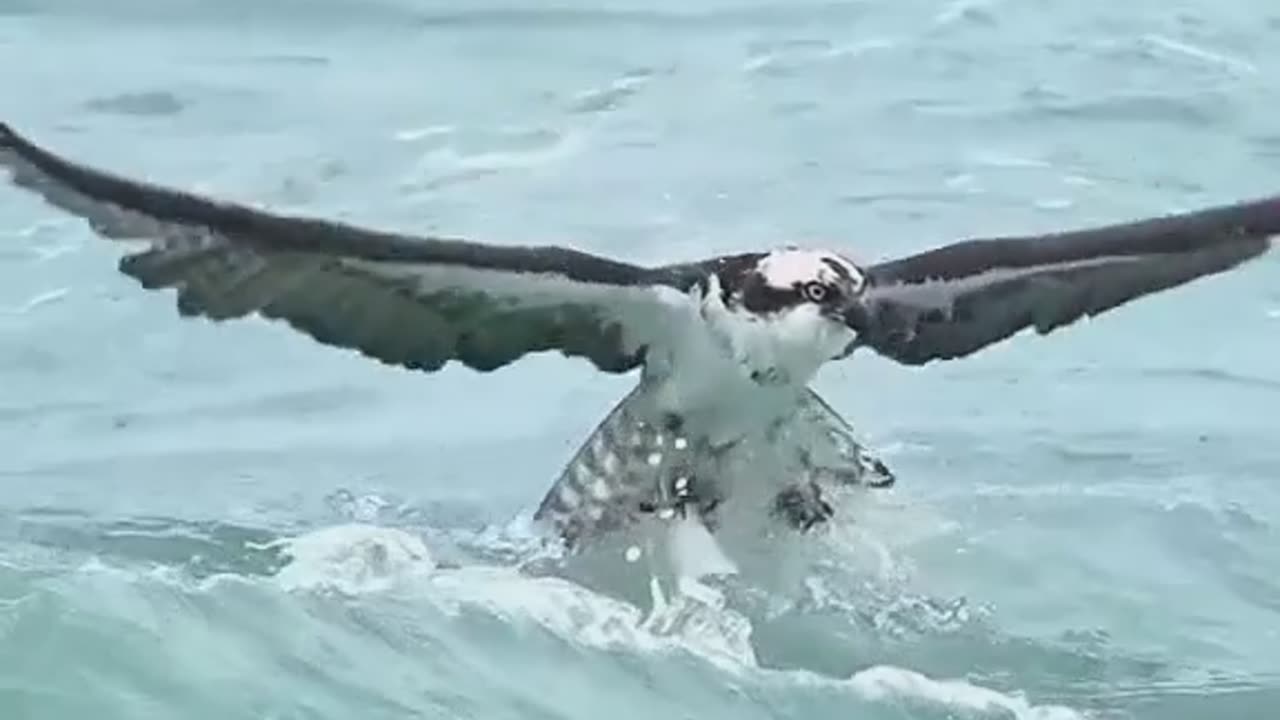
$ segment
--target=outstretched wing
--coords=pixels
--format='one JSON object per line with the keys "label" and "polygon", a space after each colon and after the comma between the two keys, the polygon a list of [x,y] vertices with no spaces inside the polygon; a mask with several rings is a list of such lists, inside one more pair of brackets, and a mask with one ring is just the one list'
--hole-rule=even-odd
{"label": "outstretched wing", "polygon": [[867,288],[850,321],[859,332],[859,343],[903,364],[918,365],[934,360],[960,358],[1032,326],[1041,334],[1103,312],[1137,298],[1227,270],[1264,253],[1280,229],[1280,201],[1279,197],[1134,222],[1043,236],[969,240],[867,268]]}
{"label": "outstretched wing", "polygon": [[452,359],[483,372],[509,364],[527,353],[551,350],[587,358],[602,371],[624,372],[642,364],[646,348],[659,339],[683,281],[676,276],[559,247],[512,247],[381,232],[324,220],[284,216],[108,174],[61,157],[38,146],[0,122],[0,168],[7,168],[15,183],[37,193],[53,205],[86,219],[97,233],[110,238],[146,241],[147,247],[122,258],[119,268],[148,288],[175,288],[181,314],[222,320],[256,314],[283,321],[323,343],[356,350],[386,363],[433,372]]}

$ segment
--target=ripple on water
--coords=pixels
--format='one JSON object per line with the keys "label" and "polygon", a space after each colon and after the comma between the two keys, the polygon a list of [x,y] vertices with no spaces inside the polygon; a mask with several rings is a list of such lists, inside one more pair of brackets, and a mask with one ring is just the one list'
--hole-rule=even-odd
{"label": "ripple on water", "polygon": [[501,174],[538,168],[560,162],[574,155],[584,145],[584,138],[572,131],[561,132],[551,128],[514,126],[463,131],[439,129],[423,134],[411,134],[408,142],[427,140],[427,148],[414,167],[400,183],[401,189],[412,192],[432,191]]}
{"label": "ripple on water", "polygon": [[624,106],[626,102],[642,90],[654,77],[654,71],[647,69],[637,69],[628,72],[603,87],[585,90],[575,94],[568,103],[568,112],[576,114],[595,114],[613,112]]}
{"label": "ripple on water", "polygon": [[137,116],[170,116],[180,114],[189,104],[170,91],[141,91],[88,99],[83,106],[91,112]]}
{"label": "ripple on water", "polygon": [[1228,112],[1230,105],[1226,98],[1215,94],[1202,93],[1195,97],[1189,97],[1184,94],[1152,92],[1130,92],[1101,97],[1071,97],[1041,87],[1024,93],[1023,102],[1003,113],[1009,118],[1031,120],[1057,119],[1075,122],[1082,121],[1097,123],[1120,123],[1146,125],[1174,124],[1179,126],[1206,130],[1227,125],[1231,121]]}

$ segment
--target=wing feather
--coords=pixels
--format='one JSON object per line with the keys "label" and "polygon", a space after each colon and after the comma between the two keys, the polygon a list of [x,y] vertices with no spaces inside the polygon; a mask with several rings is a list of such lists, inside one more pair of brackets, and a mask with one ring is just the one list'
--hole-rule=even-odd
{"label": "wing feather", "polygon": [[1043,335],[1089,316],[1095,316],[1138,298],[1231,269],[1264,253],[1280,230],[1280,197],[1146,220],[1044,236],[969,240],[867,268],[868,286],[852,319],[859,332],[859,344],[909,366],[962,357],[1030,328]]}
{"label": "wing feather", "polygon": [[183,315],[221,321],[255,314],[283,322],[322,343],[353,349],[382,362],[432,372],[454,359],[484,372],[506,365],[529,353],[558,350],[566,355],[584,357],[606,372],[626,372],[642,363],[647,347],[661,340],[664,323],[691,279],[665,270],[645,268],[565,248],[488,245],[458,240],[401,235],[311,218],[285,216],[117,176],[59,157],[0,124],[0,167],[6,168],[15,184],[35,192],[52,205],[85,219],[99,235],[120,240],[144,240],[145,248],[124,255],[118,268],[148,289],[175,289],[177,309]]}

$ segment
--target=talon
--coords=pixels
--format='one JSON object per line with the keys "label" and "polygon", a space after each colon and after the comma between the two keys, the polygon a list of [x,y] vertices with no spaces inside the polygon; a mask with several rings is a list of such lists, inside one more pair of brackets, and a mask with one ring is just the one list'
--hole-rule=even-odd
{"label": "talon", "polygon": [[661,504],[651,501],[640,501],[638,505],[638,510],[643,513],[656,515],[659,519],[668,520],[679,514],[682,518],[686,517],[687,507],[691,502],[690,500],[681,499],[677,499],[669,504]]}
{"label": "talon", "polygon": [[816,525],[826,521],[834,516],[834,509],[821,495],[819,488],[815,485],[810,484],[806,486],[791,486],[779,492],[775,497],[773,511],[794,528],[804,533]]}
{"label": "talon", "polygon": [[686,476],[681,476],[676,478],[672,484],[672,493],[674,497],[673,509],[683,518],[687,517],[688,507],[690,504],[696,502],[692,480]]}
{"label": "talon", "polygon": [[709,516],[720,503],[720,498],[711,493],[701,494],[698,481],[691,476],[681,475],[672,480],[667,493],[669,500],[646,500],[638,502],[638,508],[642,513],[655,514],[662,519],[670,519],[678,515],[682,518],[687,517],[692,508],[705,521],[709,521]]}
{"label": "talon", "polygon": [[676,479],[673,484],[674,495],[678,498],[683,499],[687,499],[692,495],[691,483],[688,477],[681,476]]}
{"label": "talon", "polygon": [[896,476],[880,459],[864,454],[859,456],[862,466],[864,476],[871,475],[864,483],[871,488],[890,488],[896,484]]}
{"label": "talon", "polygon": [[873,465],[874,471],[881,477],[868,484],[872,487],[877,488],[889,488],[895,485],[896,481],[896,476],[887,467],[882,461],[875,460]]}

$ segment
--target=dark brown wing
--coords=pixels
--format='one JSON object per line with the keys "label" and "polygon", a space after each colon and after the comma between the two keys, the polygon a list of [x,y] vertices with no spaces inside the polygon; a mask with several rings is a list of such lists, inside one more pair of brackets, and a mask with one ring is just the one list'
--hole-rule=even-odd
{"label": "dark brown wing", "polygon": [[97,233],[113,239],[146,241],[144,248],[121,259],[120,269],[149,288],[175,288],[181,314],[222,320],[256,314],[281,320],[325,344],[354,349],[386,363],[432,371],[455,359],[484,372],[510,363],[528,353],[551,350],[588,358],[598,369],[622,373],[642,363],[646,348],[659,339],[671,307],[671,278],[664,273],[559,247],[513,247],[388,233],[317,219],[284,216],[112,175],[60,157],[0,124],[0,167],[8,170],[14,182],[69,213],[85,218]]}
{"label": "dark brown wing", "polygon": [[969,240],[867,268],[868,288],[851,321],[859,332],[859,343],[901,363],[913,365],[965,356],[1030,327],[1043,334],[1135,299],[1235,267],[1264,253],[1280,229],[1280,196],[1183,214],[1070,232],[1030,237]]}

